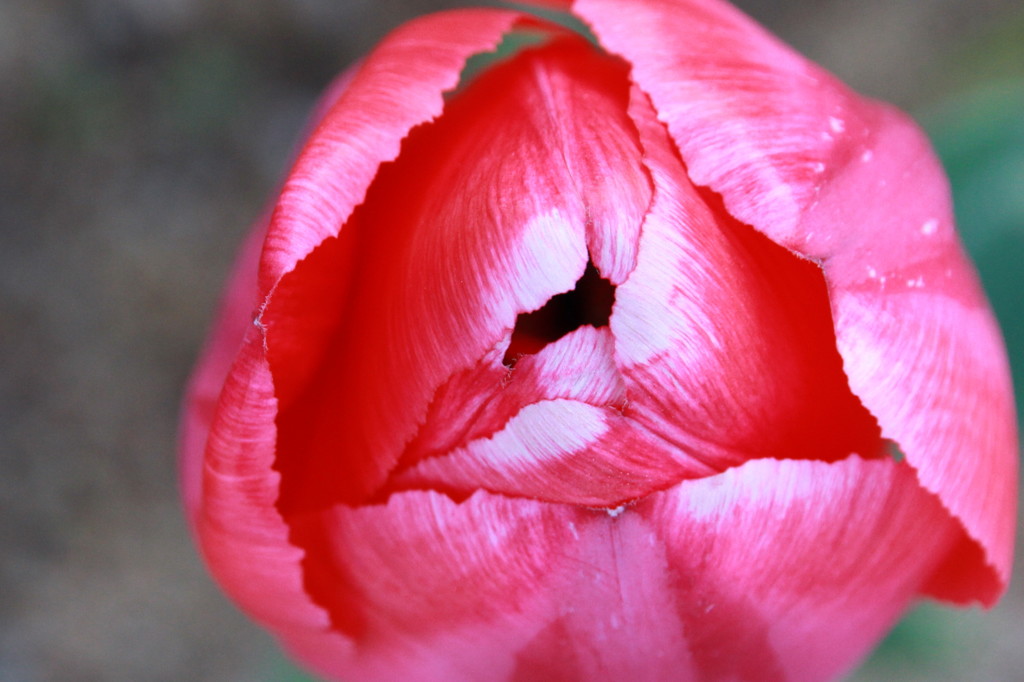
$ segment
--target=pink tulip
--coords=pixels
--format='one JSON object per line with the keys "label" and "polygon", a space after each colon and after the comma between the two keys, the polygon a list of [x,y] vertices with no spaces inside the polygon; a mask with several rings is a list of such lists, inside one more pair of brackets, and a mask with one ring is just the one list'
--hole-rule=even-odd
{"label": "pink tulip", "polygon": [[[577,0],[570,9],[591,28],[600,46],[517,11],[461,10],[424,17],[396,31],[330,90],[271,214],[245,246],[185,405],[182,466],[187,514],[205,559],[223,588],[298,659],[327,678],[354,680],[822,680],[849,670],[921,594],[957,604],[994,604],[1008,583],[1015,519],[1017,434],[1004,349],[984,295],[954,232],[946,182],[924,136],[903,114],[853,93],[721,0]],[[508,32],[528,33],[540,42],[459,82],[468,57],[493,50]]]}

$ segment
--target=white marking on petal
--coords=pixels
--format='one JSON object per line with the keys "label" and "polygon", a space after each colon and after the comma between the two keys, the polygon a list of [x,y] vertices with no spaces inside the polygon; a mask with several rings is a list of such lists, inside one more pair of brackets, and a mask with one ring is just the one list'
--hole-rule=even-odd
{"label": "white marking on petal", "polygon": [[522,237],[523,248],[514,266],[516,272],[512,281],[521,282],[528,291],[524,291],[521,297],[530,310],[538,309],[554,294],[571,290],[575,283],[583,273],[588,258],[584,236],[581,228],[573,225],[556,209],[533,216],[523,230]]}
{"label": "white marking on petal", "polygon": [[[479,460],[491,462],[504,468],[509,465],[555,460],[567,454],[584,449],[607,431],[603,411],[590,405],[569,400],[542,401],[525,407],[509,423],[503,430],[486,439],[477,440],[465,447]],[[452,453],[452,457],[460,456],[458,450]]]}

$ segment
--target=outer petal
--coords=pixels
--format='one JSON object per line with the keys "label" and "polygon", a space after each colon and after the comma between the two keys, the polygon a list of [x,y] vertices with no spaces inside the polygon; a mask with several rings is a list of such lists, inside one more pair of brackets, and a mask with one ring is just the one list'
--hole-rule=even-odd
{"label": "outer petal", "polygon": [[262,295],[268,294],[280,277],[326,238],[337,234],[365,193],[381,164],[398,156],[400,143],[410,129],[439,115],[443,107],[442,93],[454,88],[468,56],[493,49],[522,14],[496,10],[460,10],[426,16],[405,24],[391,34],[365,59],[346,92],[328,114],[300,156],[288,180],[274,214],[261,266],[260,285]]}
{"label": "outer petal", "polygon": [[266,220],[259,222],[243,243],[218,310],[215,324],[204,346],[202,354],[190,378],[182,408],[180,440],[179,471],[183,502],[189,523],[193,528],[202,503],[202,481],[206,443],[225,379],[248,331],[256,305],[257,265],[266,231]]}
{"label": "outer petal", "polygon": [[690,481],[645,501],[635,510],[649,521],[666,547],[667,561],[677,577],[676,607],[687,625],[692,649],[704,679],[811,680],[831,679],[856,663],[898,618],[961,531],[934,496],[922,490],[909,467],[884,460],[864,461],[856,457],[835,463],[758,460],[713,478]]}
{"label": "outer petal", "polygon": [[710,478],[684,482],[620,512],[611,513],[478,493],[460,505],[433,491],[395,494],[386,504],[355,509],[341,506],[296,520],[295,533],[319,538],[312,563],[313,589],[340,628],[359,636],[354,653],[330,661],[320,670],[340,678],[366,679],[621,680],[824,680],[846,671],[894,622],[961,531],[934,496],[922,490],[907,465],[853,458],[836,463],[759,460]]}
{"label": "outer petal", "polygon": [[282,635],[287,647],[312,647],[328,657],[346,656],[352,644],[331,630],[328,615],[305,593],[301,550],[289,542],[290,530],[276,509],[279,477],[271,468],[274,460],[276,431],[273,420],[277,407],[269,368],[263,354],[262,330],[251,327],[223,388],[210,428],[210,438],[206,446],[201,499],[193,520],[203,555],[220,584],[250,615]]}
{"label": "outer petal", "polygon": [[[828,281],[839,348],[853,390],[878,419],[886,436],[900,443],[925,486],[936,493],[984,550],[996,582],[952,585],[943,596],[962,600],[969,594],[991,604],[1008,577],[1015,515],[1017,438],[1005,353],[977,280],[953,233],[944,178],[923,136],[907,119],[888,108],[857,97],[829,75],[786,48],[726,2],[710,0],[576,0],[574,10],[591,25],[604,46],[633,64],[633,79],[650,97],[679,149],[694,182],[720,192],[730,213],[787,247],[821,263]],[[972,550],[966,546],[957,551],[959,564]]]}
{"label": "outer petal", "polygon": [[[209,566],[220,584],[245,610],[279,634],[288,648],[307,661],[337,658],[350,650],[350,641],[330,630],[327,614],[310,600],[304,589],[303,552],[289,541],[290,530],[278,510],[280,474],[275,471],[278,402],[268,364],[257,272],[268,225],[265,220],[257,225],[241,250],[215,325],[188,387],[182,422],[181,451],[182,488],[187,515]],[[379,165],[412,126],[440,112],[442,91],[453,86],[465,61],[472,53],[492,48],[519,14],[504,12],[465,12],[432,17],[406,27],[369,57],[350,89],[353,73],[348,71],[329,88],[312,118],[321,135],[349,135],[342,144],[354,165],[331,168],[338,159],[314,144],[303,152],[285,195],[290,198],[276,211],[264,260],[264,292],[317,239],[318,229],[330,233],[331,215],[347,215]],[[319,194],[306,203],[296,199],[297,185],[321,180],[337,190],[340,182],[348,190],[335,197]],[[408,53],[421,49],[424,41],[444,42],[443,48],[426,50],[414,60],[420,70],[411,74],[407,66]],[[401,113],[383,117],[390,125],[375,126],[357,107],[379,113],[389,105]],[[389,69],[393,72],[388,86],[406,85],[406,98],[380,86],[377,78],[386,79]],[[285,236],[294,227],[295,241]],[[311,224],[318,216],[328,222]]]}
{"label": "outer petal", "polygon": [[629,516],[613,527],[606,513],[479,493],[459,505],[433,491],[396,494],[386,505],[353,509],[342,507],[310,517],[296,527],[299,533],[320,534],[322,594],[331,612],[360,634],[356,657],[339,658],[323,672],[341,679],[446,681],[451,680],[571,680],[599,682],[624,679],[695,680],[678,613],[663,606],[673,591],[663,551],[641,517]]}
{"label": "outer petal", "polygon": [[[257,313],[257,266],[270,219],[258,221],[240,249],[212,330],[187,388],[184,404],[180,450],[181,484],[187,518],[211,571],[228,594],[256,619],[275,629],[287,624],[286,646],[295,651],[308,650],[330,657],[347,655],[351,643],[330,630],[326,612],[312,602],[304,590],[300,562],[303,554],[288,541],[290,531],[276,509],[278,476],[272,470],[276,432],[273,421],[277,409],[264,352],[264,340]],[[337,78],[328,88],[313,111],[307,132],[315,127],[348,86],[352,76],[351,69]]]}
{"label": "outer petal", "polygon": [[325,662],[320,671],[332,679],[383,680],[413,679],[427,681],[505,679],[514,665],[513,655],[548,618],[549,606],[544,600],[544,585],[552,558],[572,535],[567,520],[573,513],[567,508],[479,493],[460,505],[436,492],[408,492],[393,496],[387,504],[353,509],[344,506],[294,519],[295,532],[318,548],[310,567],[310,587],[333,614],[337,627],[356,635],[360,644],[354,655]]}
{"label": "outer petal", "polygon": [[[261,318],[268,329],[268,352],[281,405],[278,467],[283,474],[282,509],[319,508],[341,500],[357,504],[380,492],[390,474],[424,425],[432,402],[457,374],[487,362],[498,372],[488,392],[496,396],[508,386],[500,360],[519,313],[540,308],[552,295],[571,290],[586,268],[589,245],[596,264],[618,273],[629,269],[638,226],[650,200],[650,182],[643,168],[633,125],[624,112],[629,90],[624,64],[597,52],[577,38],[523,53],[485,73],[452,99],[439,121],[412,132],[398,161],[382,168],[366,198],[336,239],[328,239],[281,280]],[[603,249],[617,239],[623,247]]]}
{"label": "outer petal", "polygon": [[644,93],[634,90],[630,111],[639,129],[647,163],[655,182],[655,200],[643,226],[638,267],[618,290],[611,323],[630,401],[626,414],[716,471],[756,457],[839,459],[854,453],[872,457],[881,450],[877,426],[850,391],[836,346],[821,270],[732,219],[711,194],[702,194],[691,184],[662,124],[657,121]]}
{"label": "outer petal", "polygon": [[[205,343],[199,360],[191,375],[183,402],[180,439],[180,475],[183,501],[189,521],[193,523],[201,502],[203,458],[210,427],[223,384],[250,326],[257,307],[257,276],[260,258],[270,219],[269,212],[256,223],[239,250],[218,308],[213,327]],[[301,139],[312,132],[349,86],[355,70],[351,67],[332,82],[317,102]]]}

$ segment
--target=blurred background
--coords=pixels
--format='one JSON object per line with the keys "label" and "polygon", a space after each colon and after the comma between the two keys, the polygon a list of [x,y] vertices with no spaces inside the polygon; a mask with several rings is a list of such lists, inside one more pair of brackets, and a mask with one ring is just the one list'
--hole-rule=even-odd
{"label": "blurred background", "polygon": [[[194,552],[178,508],[175,455],[178,400],[213,310],[233,250],[280,178],[290,149],[319,88],[396,24],[418,13],[455,5],[439,0],[4,0],[0,5],[0,680],[306,680],[283,659],[270,638],[237,613],[208,579]],[[1024,386],[1024,13],[1020,0],[740,0],[737,4],[860,91],[895,103],[913,113],[931,133],[952,177],[964,240],[976,259],[1010,346],[1017,386]],[[956,611],[925,604],[908,616],[853,680],[1017,680],[1024,674],[1024,587],[1019,579],[994,611]]]}

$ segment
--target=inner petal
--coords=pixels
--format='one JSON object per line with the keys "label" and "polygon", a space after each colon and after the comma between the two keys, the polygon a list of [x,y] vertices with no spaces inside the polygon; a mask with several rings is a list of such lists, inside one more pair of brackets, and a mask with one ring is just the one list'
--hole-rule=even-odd
{"label": "inner petal", "polygon": [[[441,119],[411,132],[397,161],[382,167],[365,200],[335,239],[327,240],[280,282],[263,317],[275,386],[280,388],[277,467],[281,474],[281,511],[321,508],[339,502],[357,504],[380,495],[392,470],[406,464],[402,454],[418,443],[434,453],[445,439],[458,441],[457,428],[438,429],[428,422],[440,393],[464,391],[462,404],[479,411],[507,385],[508,369],[501,362],[518,315],[542,308],[554,295],[570,291],[584,274],[591,253],[595,269],[612,283],[623,280],[635,264],[637,233],[651,196],[650,178],[641,162],[635,127],[627,116],[628,86],[626,66],[575,37],[523,52],[482,74],[450,100]],[[550,392],[539,386],[533,396],[522,395],[513,413]],[[500,428],[506,417],[487,427]]]}
{"label": "inner petal", "polygon": [[527,405],[492,437],[475,440],[444,456],[427,459],[394,479],[395,488],[424,488],[444,491],[462,498],[479,489],[520,497],[596,507],[614,508],[670,485],[683,478],[704,476],[715,472],[697,462],[685,460],[675,446],[660,439],[616,410],[571,400],[550,400]]}
{"label": "inner petal", "polygon": [[614,286],[600,275],[591,260],[573,290],[552,297],[540,309],[519,314],[502,364],[512,367],[521,356],[535,353],[549,343],[558,340],[570,332],[585,325],[597,328],[607,327],[614,300]]}
{"label": "inner petal", "polygon": [[632,418],[718,471],[758,457],[840,460],[855,452],[870,457],[883,454],[877,423],[850,391],[836,344],[827,292],[821,270],[813,263],[799,258],[731,218],[714,194],[694,188],[675,149],[643,94],[635,90],[630,110],[638,126],[656,188],[654,205],[644,224],[637,267],[617,290],[611,328],[616,340],[617,358],[625,380]]}
{"label": "inner petal", "polygon": [[491,437],[503,429],[512,418],[527,406],[543,400],[573,400],[601,407],[621,407],[624,400],[624,386],[614,362],[614,344],[608,328],[595,328],[588,325],[579,328],[531,355],[522,356],[513,368],[497,363],[493,353],[473,367],[453,375],[434,395],[424,423],[403,454],[399,469],[411,467],[423,459],[444,455],[472,441]]}

